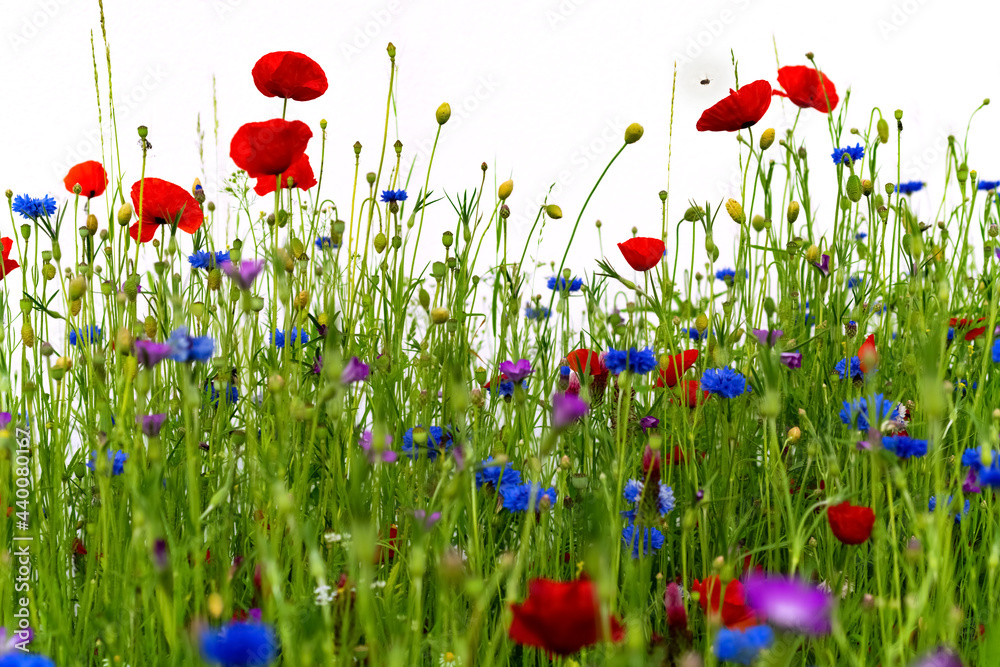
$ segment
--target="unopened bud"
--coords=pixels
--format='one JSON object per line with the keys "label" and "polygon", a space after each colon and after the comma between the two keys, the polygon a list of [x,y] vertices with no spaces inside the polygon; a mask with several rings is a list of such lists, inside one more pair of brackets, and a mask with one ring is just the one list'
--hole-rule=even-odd
{"label": "unopened bud", "polygon": [[133,209],[130,203],[124,203],[119,209],[117,215],[117,220],[120,226],[126,226],[130,223],[133,213]]}
{"label": "unopened bud", "polygon": [[745,214],[741,205],[737,200],[731,198],[727,200],[725,206],[727,211],[732,219],[737,223],[741,225],[746,222]]}
{"label": "unopened bud", "polygon": [[505,201],[512,193],[513,189],[513,180],[507,180],[500,185],[498,189],[498,196],[501,201]]}
{"label": "unopened bud", "polygon": [[775,137],[775,130],[772,128],[767,128],[763,133],[760,138],[759,145],[762,150],[766,150],[773,144]]}
{"label": "unopened bud", "polygon": [[642,126],[638,123],[632,123],[626,128],[624,138],[626,144],[632,144],[638,141],[643,136],[644,130]]}
{"label": "unopened bud", "polygon": [[451,109],[449,103],[442,103],[438,108],[436,112],[436,119],[439,125],[443,125],[449,121],[451,114]]}
{"label": "unopened bud", "polygon": [[562,212],[560,207],[554,204],[550,204],[545,207],[546,214],[552,219],[558,219],[562,218]]}

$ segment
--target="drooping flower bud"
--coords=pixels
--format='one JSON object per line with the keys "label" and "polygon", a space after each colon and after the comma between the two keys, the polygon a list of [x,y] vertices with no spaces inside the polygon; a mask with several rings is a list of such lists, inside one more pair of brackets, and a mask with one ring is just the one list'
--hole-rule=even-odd
{"label": "drooping flower bud", "polygon": [[880,118],[877,123],[877,131],[879,139],[882,144],[887,144],[889,140],[889,127],[887,122],[884,118]]}
{"label": "drooping flower bud", "polygon": [[731,198],[727,200],[725,206],[727,211],[732,219],[737,223],[741,225],[746,222],[746,217],[740,202]]}
{"label": "drooping flower bud", "polygon": [[860,199],[862,195],[861,179],[855,174],[851,174],[848,179],[846,184],[846,188],[847,195],[852,202],[857,203]]}
{"label": "drooping flower bud", "polygon": [[379,232],[375,237],[374,242],[374,246],[376,253],[381,254],[384,250],[387,244],[387,238],[383,232]]}
{"label": "drooping flower bud", "polygon": [[30,321],[25,321],[22,327],[21,336],[23,344],[27,347],[33,347],[35,340],[35,334]]}
{"label": "drooping flower bud", "polygon": [[684,216],[684,220],[690,222],[695,222],[701,220],[704,215],[704,209],[699,206],[690,206],[685,212]]}

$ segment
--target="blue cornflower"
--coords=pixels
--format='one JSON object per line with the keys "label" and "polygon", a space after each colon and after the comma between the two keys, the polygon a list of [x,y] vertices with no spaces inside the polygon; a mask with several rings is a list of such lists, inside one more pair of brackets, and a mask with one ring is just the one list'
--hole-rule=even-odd
{"label": "blue cornflower", "polygon": [[631,503],[635,503],[639,501],[644,486],[643,482],[631,478],[625,485],[623,495],[626,500]]}
{"label": "blue cornflower", "polygon": [[[870,421],[878,423],[885,419],[896,419],[899,415],[897,404],[884,398],[884,394],[878,393],[871,399],[873,404],[877,409],[877,413],[872,415],[869,410],[869,400],[861,397],[852,403],[843,400],[843,407],[839,414],[842,423],[851,427],[856,421],[856,427],[862,431],[868,431]],[[884,444],[889,436],[882,439]]]}
{"label": "blue cornflower", "polygon": [[525,307],[525,317],[529,320],[539,320],[548,319],[551,313],[549,308],[542,306],[533,309],[530,305]]}
{"label": "blue cornflower", "polygon": [[92,324],[89,328],[85,328],[80,331],[79,336],[75,329],[71,329],[69,336],[69,341],[71,345],[76,346],[79,340],[92,343],[100,342],[102,338],[102,329]]}
{"label": "blue cornflower", "polygon": [[[659,513],[664,516],[671,512],[675,507],[675,497],[671,487],[660,482],[657,500],[657,505]],[[626,501],[634,504],[638,503],[641,499],[644,487],[644,482],[632,479],[627,482],[623,491],[623,495]],[[636,516],[636,508],[631,510],[621,512],[628,520],[634,520]]]}
{"label": "blue cornflower", "polygon": [[986,191],[991,190],[996,190],[1000,185],[1000,181],[989,181],[981,180],[977,182],[977,190],[982,190]]}
{"label": "blue cornflower", "polygon": [[[955,514],[954,519],[955,523],[959,523],[962,517],[968,514],[971,506],[969,500],[965,499],[963,511]],[[936,496],[931,496],[928,502],[928,507],[929,511],[933,512],[936,510],[937,502]],[[953,496],[949,495],[947,503],[950,506],[953,500]]]}
{"label": "blue cornflower", "polygon": [[859,287],[863,284],[863,278],[861,277],[853,276],[848,279],[847,288],[852,289]]}
{"label": "blue cornflower", "polygon": [[255,621],[233,621],[218,629],[209,629],[202,632],[199,639],[201,655],[206,661],[228,667],[261,667],[271,664],[277,656],[278,646],[275,630],[269,625]]}
{"label": "blue cornflower", "polygon": [[[300,343],[304,345],[310,340],[308,334],[304,329],[300,332],[297,327],[291,328],[290,341],[293,346]],[[286,334],[284,330],[275,330],[271,335],[271,342],[279,349],[284,347],[286,342]]]}
{"label": "blue cornflower", "polygon": [[[1000,363],[1000,339],[994,341],[992,352],[992,359],[994,363]],[[953,329],[950,329],[949,332],[951,337],[953,337]],[[948,339],[951,340],[951,338]]]}
{"label": "blue cornflower", "polygon": [[863,232],[857,232],[855,236],[856,241],[860,242],[864,240],[867,236],[867,234]]}
{"label": "blue cornflower", "polygon": [[843,157],[845,154],[850,156],[852,163],[860,161],[864,156],[864,147],[858,144],[854,147],[836,148],[831,156],[835,164],[841,164]]}
{"label": "blue cornflower", "polygon": [[983,467],[980,448],[967,448],[963,453],[961,460],[962,467],[971,467],[974,471],[979,472]]}
{"label": "blue cornflower", "polygon": [[723,281],[731,284],[734,279],[736,274],[734,269],[728,268],[722,268],[716,272],[715,276],[717,280]]}
{"label": "blue cornflower", "polygon": [[638,558],[642,555],[648,555],[651,550],[656,551],[663,547],[665,540],[664,536],[658,529],[650,527],[640,528],[630,521],[622,531],[622,540],[625,547],[631,547],[632,558]]}
{"label": "blue cornflower", "polygon": [[898,184],[896,187],[896,191],[903,195],[908,195],[919,191],[924,187],[924,183],[920,181],[910,181]]}
{"label": "blue cornflower", "polygon": [[729,367],[713,368],[705,370],[701,379],[701,388],[711,393],[719,395],[725,398],[735,398],[750,390],[745,378],[742,374]]}
{"label": "blue cornflower", "polygon": [[408,429],[404,434],[402,448],[402,452],[412,459],[419,457],[422,453],[426,453],[427,458],[431,460],[436,459],[441,448],[447,450],[452,446],[451,435],[445,431],[442,427],[432,426],[426,432],[427,438],[425,444],[414,443],[413,432],[413,428]]}
{"label": "blue cornflower", "polygon": [[332,238],[328,236],[318,236],[315,241],[316,247],[321,250],[335,249],[339,248],[337,244],[333,242]]}
{"label": "blue cornflower", "polygon": [[[850,369],[849,373],[852,380],[861,380],[864,378],[864,374],[861,370],[859,357],[856,355],[850,358]],[[848,372],[847,367],[848,361],[847,359],[843,359],[835,365],[835,369],[841,380],[846,379]]]}
{"label": "blue cornflower", "polygon": [[[123,474],[125,461],[129,458],[129,455],[120,450],[113,452],[108,448],[107,453],[108,459],[112,467],[112,476],[117,476]],[[96,471],[96,451],[92,451],[87,466],[92,471]]]}
{"label": "blue cornflower", "polygon": [[883,436],[882,443],[885,449],[894,453],[898,458],[905,459],[913,457],[921,457],[927,454],[928,440],[912,438],[908,436],[898,435],[892,436]]}
{"label": "blue cornflower", "polygon": [[[55,663],[48,657],[40,654],[26,653],[12,649],[12,652],[0,655],[0,667],[55,667]],[[7,642],[16,641],[16,635]]]}
{"label": "blue cornflower", "polygon": [[[950,344],[954,339],[955,334],[955,330],[953,327],[949,327],[947,334],[947,340]],[[994,362],[1000,362],[1000,358],[998,358],[998,353],[997,342],[995,341],[993,352],[993,358]]]}
{"label": "blue cornflower", "polygon": [[210,359],[214,350],[214,341],[210,336],[195,337],[189,336],[187,327],[180,327],[172,332],[167,342],[171,347],[170,358],[177,362],[184,363],[194,361],[205,363]]}
{"label": "blue cornflower", "polygon": [[218,251],[214,253],[207,251],[197,251],[189,256],[188,260],[192,268],[209,270],[220,266],[222,262],[226,262],[230,261],[230,255],[229,251]]}
{"label": "blue cornflower", "polygon": [[41,198],[34,198],[27,195],[17,195],[13,201],[12,210],[22,216],[22,218],[35,221],[39,218],[53,215],[56,210],[56,200],[47,194]]}
{"label": "blue cornflower", "polygon": [[651,347],[640,350],[633,346],[627,350],[619,350],[609,349],[605,358],[605,365],[612,374],[617,375],[626,370],[639,374],[647,374],[658,366],[658,361]]}
{"label": "blue cornflower", "polygon": [[[567,280],[564,278],[559,278],[557,282],[557,278],[553,276],[548,278],[547,283],[547,287],[552,290],[567,291]],[[568,284],[568,290],[570,293],[578,291],[582,288],[583,282],[581,278],[573,278]]]}
{"label": "blue cornflower", "polygon": [[[542,489],[540,484],[529,482],[520,484],[502,485],[499,490],[502,497],[503,508],[511,512],[521,512],[530,509],[537,510],[539,503],[543,497],[547,498],[551,506],[557,502],[557,493],[554,488]],[[533,506],[531,502],[531,495],[535,496]]]}
{"label": "blue cornflower", "polygon": [[680,331],[688,335],[691,340],[698,341],[707,336],[707,329],[704,333],[700,333],[696,328],[693,327],[689,329],[687,328],[681,328]]}
{"label": "blue cornflower", "polygon": [[979,482],[983,485],[995,488],[1000,486],[1000,458],[995,456],[992,463],[989,467],[981,467],[979,471]]}
{"label": "blue cornflower", "polygon": [[407,195],[406,190],[400,189],[398,190],[386,190],[382,191],[380,200],[384,203],[401,202],[407,200]]}
{"label": "blue cornflower", "polygon": [[717,632],[713,650],[716,656],[723,661],[729,661],[744,665],[751,665],[761,650],[771,647],[774,641],[773,629],[766,625],[757,625],[744,630],[720,628]]}
{"label": "blue cornflower", "polygon": [[481,487],[485,484],[490,484],[495,488],[500,488],[501,486],[518,485],[522,483],[520,471],[514,469],[509,461],[502,466],[496,465],[488,465],[494,461],[493,456],[489,456],[483,463],[482,467],[476,471],[476,484]]}
{"label": "blue cornflower", "polygon": [[[225,390],[225,400],[228,405],[235,405],[238,400],[239,396],[238,388],[234,384],[229,384]],[[210,383],[210,402],[213,406],[217,407],[220,400],[220,395],[214,383]]]}

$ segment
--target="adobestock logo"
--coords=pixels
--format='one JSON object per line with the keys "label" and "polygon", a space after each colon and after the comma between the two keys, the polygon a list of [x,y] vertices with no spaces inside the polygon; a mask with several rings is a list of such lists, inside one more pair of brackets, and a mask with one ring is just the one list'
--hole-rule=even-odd
{"label": "adobestock logo", "polygon": [[721,10],[715,17],[702,21],[702,28],[689,36],[682,51],[675,51],[673,58],[679,68],[691,64],[700,57],[722,36],[726,29],[737,21],[738,13],[747,9],[751,0],[732,0],[732,4],[735,9],[726,8]]}
{"label": "adobestock logo", "polygon": [[356,25],[350,39],[341,41],[338,48],[347,62],[351,62],[355,57],[359,55],[372,44],[375,39],[392,23],[393,19],[403,11],[402,3],[398,0],[390,0],[384,8],[371,11],[369,20],[365,21],[363,25]]}
{"label": "adobestock logo", "polygon": [[42,0],[37,3],[32,11],[22,17],[20,25],[8,34],[8,40],[13,51],[17,52],[40,34],[45,27],[53,20],[64,6],[70,4],[71,0]]}

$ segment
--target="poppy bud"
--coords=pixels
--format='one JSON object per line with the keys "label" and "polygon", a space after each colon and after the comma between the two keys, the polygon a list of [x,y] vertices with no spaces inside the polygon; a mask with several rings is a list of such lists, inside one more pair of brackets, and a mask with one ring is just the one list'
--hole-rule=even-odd
{"label": "poppy bud", "polygon": [[820,251],[819,247],[813,244],[807,248],[805,255],[808,262],[813,263],[818,261],[820,257]]}
{"label": "poppy bud", "polygon": [[788,439],[794,443],[799,441],[801,437],[801,431],[799,427],[793,425],[788,431]]}
{"label": "poppy bud", "polygon": [[690,222],[695,222],[701,220],[704,215],[704,208],[697,206],[690,206],[685,212],[684,216],[684,220]]}
{"label": "poppy bud", "polygon": [[394,59],[396,54],[396,47],[391,43],[393,42],[389,42],[387,46],[387,53],[391,59]]}
{"label": "poppy bud", "polygon": [[862,187],[860,179],[856,174],[851,174],[846,184],[846,188],[847,195],[851,201],[857,203],[860,199],[862,195]]}
{"label": "poppy bud", "polygon": [[419,302],[422,307],[426,310],[430,307],[430,298],[429,294],[425,289],[421,288],[419,294]]}
{"label": "poppy bud", "polygon": [[56,271],[55,267],[50,263],[44,263],[43,268],[43,277],[47,280],[51,280],[55,277]]}
{"label": "poppy bud", "polygon": [[79,274],[70,281],[68,291],[69,298],[72,300],[78,300],[82,298],[87,288],[87,281],[85,277]]}
{"label": "poppy bud", "polygon": [[308,290],[302,290],[297,294],[295,301],[295,306],[300,309],[304,310],[304,309],[308,308],[310,301],[310,294]]}
{"label": "poppy bud", "polygon": [[562,212],[559,206],[554,204],[550,204],[545,207],[546,214],[552,219],[562,219]]}
{"label": "poppy bud", "polygon": [[115,351],[119,354],[127,354],[131,352],[133,343],[133,338],[131,332],[126,328],[122,327],[116,332],[115,345]]}
{"label": "poppy bud", "polygon": [[381,254],[385,248],[387,244],[387,239],[384,233],[380,232],[376,236],[374,240],[374,247],[377,253]]}
{"label": "poppy bud", "polygon": [[632,144],[638,141],[643,136],[644,130],[640,124],[636,123],[632,123],[626,128],[624,138],[626,144]]}
{"label": "poppy bud", "polygon": [[969,171],[966,163],[962,162],[960,165],[957,172],[957,178],[960,183],[964,183],[968,179]]}
{"label": "poppy bud", "polygon": [[707,316],[703,312],[696,317],[695,322],[695,327],[699,332],[703,332],[707,329],[709,324]]}
{"label": "poppy bud", "polygon": [[438,108],[436,112],[436,119],[439,125],[443,125],[449,121],[451,114],[451,109],[449,103],[442,103]]}
{"label": "poppy bud", "polygon": [[742,207],[740,203],[734,199],[730,198],[725,205],[727,211],[732,219],[737,223],[742,225],[747,221]]}
{"label": "poppy bud", "polygon": [[862,179],[861,183],[861,187],[862,193],[865,197],[869,197],[873,191],[873,184],[871,180],[867,179]]}
{"label": "poppy bud", "polygon": [[26,347],[33,347],[35,340],[35,336],[34,331],[30,322],[25,321],[22,327],[21,334],[22,341]]}
{"label": "poppy bud", "polygon": [[356,141],[353,145],[353,149],[355,153],[356,156],[359,156],[362,149],[362,144],[358,141]]}
{"label": "poppy bud", "polygon": [[431,312],[431,317],[434,324],[441,324],[447,321],[450,317],[450,313],[448,309],[441,307],[436,307]]}
{"label": "poppy bud", "polygon": [[87,231],[90,236],[94,236],[96,234],[98,227],[98,220],[95,214],[88,214],[86,221],[86,227]]}
{"label": "poppy bud", "polygon": [[155,340],[158,325],[156,317],[152,315],[148,315],[144,321],[144,331],[147,338],[151,340]]}
{"label": "poppy bud", "polygon": [[880,206],[877,210],[879,216],[884,222],[887,218],[888,214],[888,209],[884,206]]}
{"label": "poppy bud", "polygon": [[880,118],[877,123],[877,129],[879,140],[882,144],[887,144],[889,140],[889,127],[887,122],[884,118]]}
{"label": "poppy bud", "polygon": [[124,203],[119,209],[117,215],[117,219],[120,226],[127,226],[131,220],[133,213],[133,209],[130,203]]}
{"label": "poppy bud", "polygon": [[70,311],[71,315],[75,317],[81,312],[82,308],[82,301],[78,299],[78,300],[71,301],[70,306]]}
{"label": "poppy bud", "polygon": [[72,191],[74,195],[80,195],[82,192],[82,187],[79,183],[75,183],[72,188]]}
{"label": "poppy bud", "polygon": [[221,285],[222,279],[222,273],[220,269],[216,267],[209,272],[208,279],[208,286],[210,290],[218,290]]}
{"label": "poppy bud", "polygon": [[757,214],[752,219],[751,223],[755,231],[759,232],[770,226],[769,223],[762,215]]}
{"label": "poppy bud", "polygon": [[510,209],[506,204],[502,204],[500,208],[499,214],[501,219],[505,220],[509,218],[510,214]]}
{"label": "poppy bud", "polygon": [[767,128],[763,133],[760,138],[759,145],[762,150],[766,150],[773,144],[775,137],[775,130],[772,128]]}
{"label": "poppy bud", "polygon": [[130,276],[125,282],[123,286],[123,291],[130,302],[134,302],[136,300],[138,293],[138,279],[134,276]]}
{"label": "poppy bud", "polygon": [[505,201],[512,193],[513,187],[513,180],[507,180],[500,185],[498,189],[498,197],[501,201]]}

